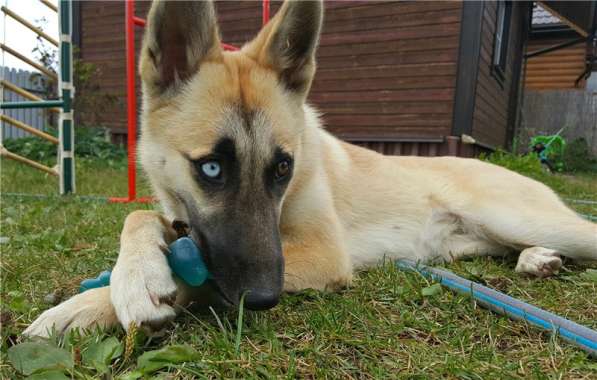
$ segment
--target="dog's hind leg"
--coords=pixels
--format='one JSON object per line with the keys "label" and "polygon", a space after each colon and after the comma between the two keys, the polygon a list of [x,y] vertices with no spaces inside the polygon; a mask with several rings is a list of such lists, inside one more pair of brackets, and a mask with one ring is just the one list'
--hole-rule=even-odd
{"label": "dog's hind leg", "polygon": [[521,251],[516,268],[517,272],[525,273],[540,277],[547,277],[557,273],[562,265],[561,255],[577,260],[592,260],[597,261],[597,226],[574,215],[556,219],[551,221],[548,217],[536,223],[533,227],[527,229],[528,235],[524,238],[515,233],[512,237],[515,242],[520,242],[529,247]]}
{"label": "dog's hind leg", "polygon": [[102,287],[104,288],[92,289],[73,297],[57,306],[43,312],[23,333],[25,336],[35,336],[48,337],[54,331],[59,334],[64,333],[76,328],[85,329],[96,327],[102,327],[106,328],[114,326],[118,324],[118,320],[113,306],[110,300],[110,287]]}
{"label": "dog's hind leg", "polygon": [[597,260],[597,225],[583,219],[573,214],[559,214],[548,212],[538,212],[529,214],[527,210],[509,210],[513,215],[504,215],[508,212],[496,213],[492,221],[486,224],[488,232],[506,245],[523,249],[533,247],[541,247],[557,251],[560,255],[579,260]]}
{"label": "dog's hind leg", "polygon": [[541,210],[526,208],[522,206],[517,208],[510,207],[498,208],[494,206],[490,212],[486,211],[479,214],[480,218],[475,221],[484,231],[488,238],[501,244],[521,251],[516,269],[518,271],[542,277],[557,273],[562,264],[560,256],[564,256],[577,260],[597,260],[597,225],[583,219],[575,214],[558,201],[553,207]]}

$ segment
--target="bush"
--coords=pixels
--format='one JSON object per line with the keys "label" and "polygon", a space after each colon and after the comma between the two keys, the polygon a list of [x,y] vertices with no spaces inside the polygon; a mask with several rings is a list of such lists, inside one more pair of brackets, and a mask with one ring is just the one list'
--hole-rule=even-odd
{"label": "bush", "polygon": [[488,155],[483,154],[479,157],[480,159],[506,168],[513,171],[535,178],[539,178],[545,175],[547,171],[543,168],[537,153],[532,153],[525,155],[519,155],[499,150]]}
{"label": "bush", "polygon": [[9,151],[33,160],[48,163],[54,164],[56,160],[57,149],[55,144],[53,144],[46,140],[38,137],[23,137],[25,138],[13,139],[7,139],[3,140],[3,146]]}
{"label": "bush", "polygon": [[[569,143],[566,143],[560,154],[556,156],[550,156],[551,161],[556,159],[561,164],[556,167],[558,172],[578,173],[587,172],[597,173],[597,159],[591,153],[587,141],[583,138],[579,138]],[[547,168],[542,166],[539,156],[533,152],[523,155],[498,150],[488,155],[482,154],[479,158],[484,160],[534,178],[536,179],[543,178],[548,171]]]}
{"label": "bush", "polygon": [[122,146],[116,145],[106,140],[104,130],[100,128],[79,128],[75,133],[75,152],[76,156],[98,158],[104,160],[120,160],[126,158],[126,151]]}
{"label": "bush", "polygon": [[566,171],[571,172],[588,172],[592,171],[597,172],[597,160],[591,154],[587,141],[583,138],[579,138],[569,143],[568,143],[562,157],[562,159]]}
{"label": "bush", "polygon": [[[75,128],[75,157],[80,158],[80,157],[100,159],[111,166],[123,162],[126,155],[126,150],[122,147],[113,144],[105,139],[103,129],[99,128]],[[36,137],[27,137],[16,139],[7,139],[3,141],[4,146],[10,151],[36,161],[54,164],[56,161],[57,149],[56,145],[46,140]],[[50,134],[56,136],[56,131],[49,131]]]}

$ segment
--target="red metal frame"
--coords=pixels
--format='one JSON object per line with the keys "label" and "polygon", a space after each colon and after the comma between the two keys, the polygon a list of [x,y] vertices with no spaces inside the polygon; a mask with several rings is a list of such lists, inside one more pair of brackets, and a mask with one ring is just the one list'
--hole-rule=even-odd
{"label": "red metal frame", "polygon": [[[127,123],[128,179],[128,197],[111,197],[108,201],[112,203],[127,203],[131,202],[144,203],[154,202],[152,197],[143,197],[137,198],[136,189],[136,161],[137,127],[137,117],[135,75],[135,26],[145,27],[146,20],[135,16],[135,0],[125,0],[125,25],[126,59],[127,95]],[[270,0],[262,0],[262,22],[264,26],[270,20]],[[240,49],[237,47],[227,44],[222,43],[223,49],[227,51],[235,51]]]}
{"label": "red metal frame", "polygon": [[262,26],[265,26],[269,20],[270,18],[270,0],[262,0]]}

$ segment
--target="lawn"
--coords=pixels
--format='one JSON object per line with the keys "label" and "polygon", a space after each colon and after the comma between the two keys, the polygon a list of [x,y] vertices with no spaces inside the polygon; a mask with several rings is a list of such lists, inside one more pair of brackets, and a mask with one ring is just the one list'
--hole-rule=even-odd
{"label": "lawn", "polygon": [[[582,351],[521,322],[515,322],[482,309],[469,299],[446,291],[429,291],[431,283],[416,274],[400,272],[389,263],[359,275],[351,288],[339,294],[325,294],[313,291],[284,296],[280,305],[268,312],[224,311],[201,314],[182,313],[163,338],[146,338],[142,333],[126,336],[122,330],[93,332],[84,338],[75,333],[64,339],[54,338],[47,344],[44,355],[62,358],[70,378],[138,378],[144,370],[159,378],[176,379],[205,378],[492,378],[597,378],[597,362]],[[98,199],[54,196],[57,184],[55,179],[23,166],[2,159],[1,236],[8,238],[0,246],[2,254],[1,314],[2,330],[0,378],[20,378],[8,360],[7,350],[17,343],[24,328],[55,301],[75,294],[80,281],[114,265],[118,249],[118,238],[125,216],[134,209],[152,207],[147,205],[108,204]],[[597,282],[585,267],[568,262],[559,276],[537,281],[514,273],[515,259],[478,258],[446,266],[451,270],[597,330]],[[597,201],[597,175],[548,175],[524,160],[514,160],[498,157],[496,161],[547,183],[565,198]],[[107,167],[98,160],[79,161],[77,175],[79,194],[96,195],[124,195],[126,191],[126,170],[121,163]],[[582,214],[597,215],[597,206],[572,203]],[[62,370],[34,375],[33,379],[60,379]],[[51,197],[31,197],[15,193],[47,194]],[[140,193],[148,194],[147,185],[142,179]]]}

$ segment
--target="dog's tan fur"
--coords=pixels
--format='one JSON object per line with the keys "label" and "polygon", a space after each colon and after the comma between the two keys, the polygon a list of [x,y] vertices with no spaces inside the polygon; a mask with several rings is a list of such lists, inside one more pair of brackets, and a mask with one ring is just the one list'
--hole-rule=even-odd
{"label": "dog's tan fur", "polygon": [[[561,265],[560,254],[576,259],[597,259],[597,226],[582,219],[564,205],[552,191],[538,182],[496,166],[471,159],[449,158],[387,157],[340,141],[322,129],[317,113],[305,101],[315,68],[313,51],[301,64],[300,70],[290,73],[295,89],[285,88],[280,78],[290,64],[270,48],[278,30],[301,12],[293,12],[294,3],[287,3],[255,39],[238,52],[223,52],[220,48],[212,9],[201,9],[206,25],[212,29],[199,36],[210,45],[191,54],[196,70],[178,90],[161,91],[156,84],[161,77],[151,53],[153,28],[161,16],[157,6],[152,7],[140,71],[144,83],[143,126],[139,157],[166,214],[138,210],[127,217],[121,237],[121,251],[112,276],[111,287],[80,294],[44,313],[24,333],[31,335],[45,335],[52,326],[62,332],[74,327],[109,326],[120,322],[126,329],[132,322],[152,327],[173,318],[176,313],[173,302],[184,305],[196,296],[184,284],[175,282],[166,261],[164,249],[176,236],[169,223],[175,219],[186,220],[190,217],[176,195],[179,190],[191,195],[194,202],[207,214],[226,205],[208,201],[190,174],[188,157],[197,158],[207,154],[223,133],[233,136],[238,147],[256,157],[265,156],[273,141],[294,156],[294,174],[279,205],[279,225],[285,262],[284,291],[297,291],[307,288],[333,290],[349,285],[355,270],[377,264],[383,258],[407,258],[424,261],[449,261],[463,256],[504,254],[522,250],[517,270],[539,276],[554,274]],[[250,133],[232,108],[235,103],[259,112]],[[314,3],[312,12],[321,12],[321,6]],[[314,25],[314,33],[319,33],[319,25]]]}

